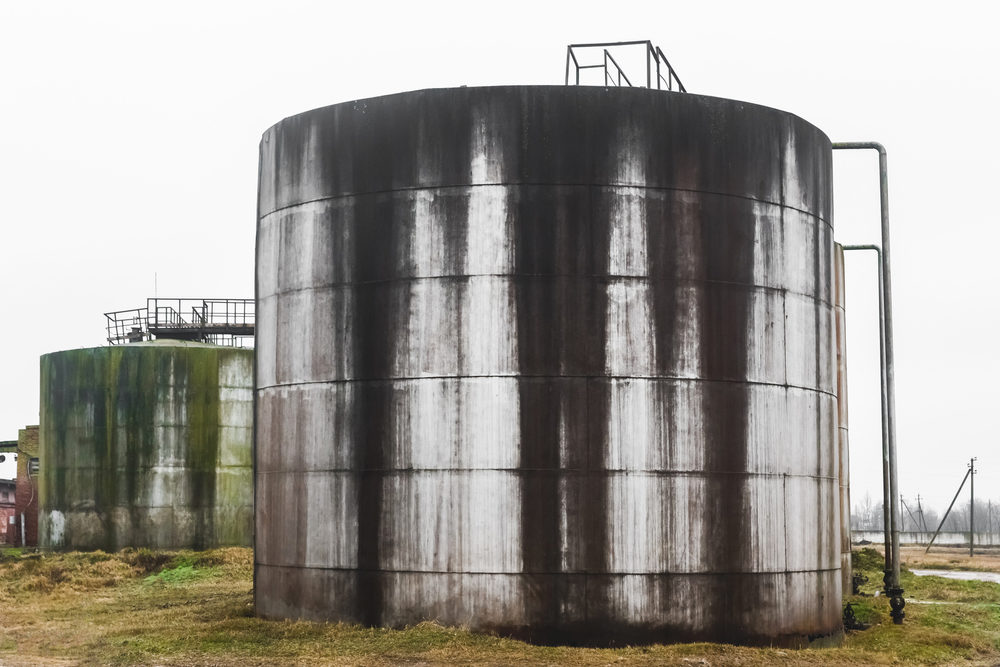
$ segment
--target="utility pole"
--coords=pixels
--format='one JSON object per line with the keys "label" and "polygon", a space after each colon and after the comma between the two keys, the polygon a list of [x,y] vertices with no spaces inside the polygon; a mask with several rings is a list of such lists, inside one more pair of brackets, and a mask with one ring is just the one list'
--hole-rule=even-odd
{"label": "utility pole", "polygon": [[927,529],[925,518],[922,508],[920,495],[918,494],[917,498],[918,508],[918,513],[920,517],[921,529],[924,533],[928,532]]}
{"label": "utility pole", "polygon": [[[913,514],[909,509],[904,500],[902,494],[900,497],[900,501],[904,509],[912,522],[914,526],[914,531],[919,531],[919,524]],[[902,529],[905,533],[905,517],[902,523]]]}
{"label": "utility pole", "polygon": [[932,546],[934,541],[940,532],[964,486],[972,471],[972,467],[970,465],[956,493],[948,507],[937,529],[931,539],[925,551],[925,554],[929,552],[930,547]]}
{"label": "utility pole", "polygon": [[974,539],[975,535],[974,518],[974,476],[976,472],[974,466],[976,460],[976,456],[970,459],[969,467],[970,485],[970,557],[974,557]]}

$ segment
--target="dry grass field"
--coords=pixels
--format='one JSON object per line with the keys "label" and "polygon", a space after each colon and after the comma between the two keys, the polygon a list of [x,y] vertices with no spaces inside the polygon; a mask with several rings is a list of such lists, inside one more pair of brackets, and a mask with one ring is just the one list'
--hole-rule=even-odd
{"label": "dry grass field", "polygon": [[[247,549],[222,549],[204,552],[159,552],[128,550],[114,554],[101,553],[32,554],[9,551],[0,554],[0,665],[386,665],[406,664],[741,665],[1000,664],[1000,585],[904,575],[908,595],[949,604],[909,604],[907,623],[897,627],[889,621],[887,600],[870,596],[853,598],[860,619],[873,623],[870,629],[849,634],[842,649],[794,650],[691,644],[610,649],[541,647],[428,623],[401,632],[323,623],[265,621],[254,617],[252,605],[252,552]],[[877,589],[878,555],[868,549],[858,560],[869,577],[868,592]],[[984,570],[978,555],[973,566]]]}
{"label": "dry grass field", "polygon": [[901,546],[900,551],[900,559],[902,564],[909,568],[977,570],[984,571],[1000,572],[1000,549],[976,549],[974,557],[970,557],[968,547],[943,547],[935,545],[931,547],[929,553],[925,553],[925,547],[915,546]]}

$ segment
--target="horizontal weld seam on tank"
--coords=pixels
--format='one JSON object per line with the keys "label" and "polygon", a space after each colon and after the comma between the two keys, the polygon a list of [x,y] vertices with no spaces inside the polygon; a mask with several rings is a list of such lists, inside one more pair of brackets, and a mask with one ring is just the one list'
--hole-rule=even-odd
{"label": "horizontal weld seam on tank", "polygon": [[262,220],[280,212],[310,204],[341,199],[375,196],[394,193],[439,190],[464,190],[472,188],[491,187],[510,189],[518,186],[539,187],[626,188],[671,192],[681,192],[746,200],[794,210],[821,221],[832,229],[832,222],[813,212],[784,203],[750,196],[709,190],[698,190],[687,188],[641,185],[600,183],[542,182],[511,182],[509,183],[475,183],[451,185],[434,185],[380,190],[362,191],[344,193],[300,201],[280,207],[259,215],[258,220]]}
{"label": "horizontal weld seam on tank", "polygon": [[833,397],[837,396],[836,391],[827,391],[817,387],[808,387],[786,383],[766,382],[753,380],[719,379],[699,378],[682,376],[644,375],[567,375],[510,373],[503,375],[494,374],[484,375],[465,374],[461,375],[434,375],[385,378],[340,378],[323,380],[290,382],[256,386],[256,390],[277,389],[290,387],[352,383],[379,383],[414,382],[428,380],[481,379],[495,378],[502,379],[566,379],[589,380],[657,380],[705,383],[736,384],[783,388],[815,393]]}
{"label": "horizontal weld seam on tank", "polygon": [[833,573],[841,570],[840,566],[835,567],[795,570],[711,571],[677,571],[655,570],[620,572],[610,572],[606,570],[541,570],[491,571],[449,570],[429,570],[365,568],[338,566],[283,564],[274,564],[256,560],[255,564],[266,567],[295,570],[304,569],[339,572],[366,572],[390,574],[447,575],[491,575],[520,576],[538,574],[614,577],[653,576],[709,576],[730,575],[755,577],[795,574]]}
{"label": "horizontal weld seam on tank", "polygon": [[[840,477],[833,475],[819,475],[773,472],[757,472],[714,470],[680,470],[676,471],[635,469],[605,468],[594,470],[567,467],[553,468],[529,468],[511,467],[507,468],[485,467],[479,468],[451,467],[449,468],[364,468],[359,472],[368,473],[380,473],[386,476],[409,475],[413,473],[446,474],[458,472],[471,472],[542,473],[580,477],[587,476],[604,477],[611,473],[627,476],[660,477],[710,477],[723,476],[753,478],[785,478],[839,481]],[[261,475],[284,475],[328,473],[359,473],[358,468],[317,468],[308,470],[298,469],[260,469],[256,472]]]}
{"label": "horizontal weld seam on tank", "polygon": [[689,279],[680,279],[665,277],[660,278],[641,275],[609,274],[525,273],[476,273],[462,274],[450,274],[415,276],[404,276],[374,280],[360,281],[341,281],[325,283],[321,288],[313,287],[304,287],[279,290],[258,298],[261,303],[281,296],[329,290],[335,288],[358,286],[381,285],[422,281],[432,281],[439,284],[443,279],[460,280],[471,278],[502,278],[510,280],[525,278],[562,278],[578,280],[584,278],[603,280],[614,280],[631,279],[647,283],[667,283],[681,285],[713,285],[750,287],[757,291],[781,293],[804,297],[831,308],[837,307],[831,300],[817,298],[814,294],[772,286],[733,281]]}

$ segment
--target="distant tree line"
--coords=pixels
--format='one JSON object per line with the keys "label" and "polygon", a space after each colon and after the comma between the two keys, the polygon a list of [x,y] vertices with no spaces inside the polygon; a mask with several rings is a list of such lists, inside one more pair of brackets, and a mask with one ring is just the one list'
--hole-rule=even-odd
{"label": "distant tree line", "polygon": [[[913,499],[904,498],[900,506],[900,530],[905,531],[935,531],[941,519],[942,514]],[[874,502],[870,495],[866,493],[862,500],[852,508],[851,525],[852,530],[879,531],[884,530],[882,501]],[[1000,533],[1000,503],[976,498],[975,504],[975,531],[983,533]],[[955,503],[942,528],[943,531],[969,531],[969,502],[960,500]]]}

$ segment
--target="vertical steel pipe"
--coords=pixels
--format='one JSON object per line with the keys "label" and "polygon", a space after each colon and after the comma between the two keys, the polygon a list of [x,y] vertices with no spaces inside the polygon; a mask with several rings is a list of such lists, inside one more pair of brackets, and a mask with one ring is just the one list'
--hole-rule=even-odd
{"label": "vertical steel pipe", "polygon": [[893,570],[892,524],[890,482],[888,414],[887,385],[885,351],[885,332],[883,286],[882,257],[881,249],[877,245],[867,244],[865,245],[843,245],[844,251],[874,251],[877,257],[879,333],[881,427],[883,484],[883,521],[885,561],[883,582],[887,595]]}
{"label": "vertical steel pipe", "polygon": [[899,525],[898,482],[895,429],[893,328],[892,311],[890,246],[888,199],[887,155],[884,146],[877,142],[833,142],[833,150],[877,150],[879,157],[880,201],[882,253],[881,251],[883,313],[885,349],[884,370],[886,381],[886,419],[888,431],[889,479],[891,506],[892,532],[892,555],[891,560],[892,574],[889,591],[894,622],[901,623],[905,615],[903,611],[905,603],[899,581]]}
{"label": "vertical steel pipe", "polygon": [[837,399],[838,410],[837,449],[839,485],[841,572],[841,585],[844,597],[853,590],[851,553],[850,500],[849,420],[848,415],[847,367],[846,323],[845,300],[845,263],[843,246],[835,243],[834,280],[834,304],[836,317]]}

